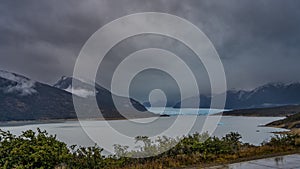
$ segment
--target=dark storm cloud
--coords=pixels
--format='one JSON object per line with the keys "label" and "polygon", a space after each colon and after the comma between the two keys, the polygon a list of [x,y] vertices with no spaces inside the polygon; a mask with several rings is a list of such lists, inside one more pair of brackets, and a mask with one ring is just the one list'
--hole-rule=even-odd
{"label": "dark storm cloud", "polygon": [[[299,81],[300,45],[300,0],[228,0],[224,1],[214,0],[188,0],[184,1],[178,0],[145,1],[137,0],[95,0],[77,1],[71,0],[61,1],[57,0],[51,1],[42,1],[38,0],[24,1],[9,0],[1,2],[0,7],[0,68],[19,73],[47,83],[53,83],[63,75],[72,75],[73,67],[80,49],[87,39],[98,29],[105,24],[120,17],[131,13],[153,11],[171,13],[187,19],[199,27],[211,40],[219,53],[224,65],[229,88],[252,88],[265,83],[277,81],[288,82]],[[107,61],[108,65],[119,58],[110,57]],[[134,43],[130,42],[127,48],[131,48]],[[182,54],[189,54],[183,50]],[[196,70],[197,65],[193,65]]]}

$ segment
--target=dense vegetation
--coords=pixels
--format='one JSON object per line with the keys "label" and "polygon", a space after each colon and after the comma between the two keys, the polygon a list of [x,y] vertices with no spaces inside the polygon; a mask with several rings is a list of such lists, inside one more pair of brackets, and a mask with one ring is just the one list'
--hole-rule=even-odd
{"label": "dense vegetation", "polygon": [[[164,137],[160,138],[153,142],[148,137],[142,136],[137,137],[136,141],[144,144],[139,150],[133,151],[127,151],[128,147],[119,145],[115,145],[116,155],[106,157],[102,155],[102,150],[99,146],[87,147],[88,148],[73,146],[69,147],[64,143],[57,140],[55,136],[47,134],[47,132],[38,129],[37,134],[31,130],[23,132],[19,137],[5,131],[0,131],[0,168],[91,168],[95,169],[100,168],[166,168],[195,165],[200,166],[231,162],[256,157],[261,157],[272,154],[298,152],[300,147],[300,137],[297,135],[277,135],[268,142],[264,143],[260,146],[255,146],[240,142],[241,136],[237,133],[230,133],[222,138],[214,137],[210,137],[206,134],[195,134],[183,137],[182,139],[172,139]],[[150,156],[154,154],[159,154],[159,155],[146,158],[129,158],[132,157]]]}

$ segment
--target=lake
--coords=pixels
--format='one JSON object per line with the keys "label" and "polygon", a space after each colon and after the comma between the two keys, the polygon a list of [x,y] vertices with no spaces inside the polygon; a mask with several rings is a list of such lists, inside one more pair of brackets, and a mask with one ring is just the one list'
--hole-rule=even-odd
{"label": "lake", "polygon": [[[171,114],[172,116],[168,117],[137,119],[132,121],[126,120],[102,121],[93,120],[73,121],[68,121],[60,123],[32,124],[21,126],[1,126],[1,130],[9,130],[14,134],[19,135],[22,131],[30,129],[36,130],[37,127],[43,130],[47,130],[49,134],[56,134],[58,139],[70,145],[76,144],[83,146],[92,146],[96,143],[110,152],[113,152],[113,144],[129,145],[131,149],[134,149],[136,145],[132,137],[139,136],[147,136],[157,138],[155,137],[170,128],[174,128],[171,133],[166,132],[166,135],[172,137],[182,136],[188,130],[180,130],[192,125],[191,129],[188,129],[189,133],[201,132],[203,128],[203,125],[209,114],[219,112],[219,110],[213,110],[203,109],[199,110],[195,109],[183,109],[179,111],[175,109],[170,109],[162,110],[162,108],[152,108],[151,111],[162,114]],[[224,117],[216,116],[209,116],[213,119],[218,119],[216,127],[212,135],[220,137],[232,132],[238,132],[243,136],[242,141],[257,145],[269,139],[274,135],[270,132],[285,131],[284,129],[280,129],[267,127],[258,127],[261,125],[277,120],[282,119],[282,117],[258,117],[222,116]],[[114,133],[120,133],[123,137],[119,137]],[[172,125],[178,120],[177,126]]]}

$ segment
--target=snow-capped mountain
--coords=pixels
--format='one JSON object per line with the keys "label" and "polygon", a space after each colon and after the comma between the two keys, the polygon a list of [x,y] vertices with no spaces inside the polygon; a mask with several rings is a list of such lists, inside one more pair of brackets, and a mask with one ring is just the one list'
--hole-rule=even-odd
{"label": "snow-capped mountain", "polygon": [[265,85],[264,85],[246,93],[240,100],[243,104],[243,106],[252,108],[259,107],[270,107],[286,105],[291,105],[300,104],[300,83],[282,84],[284,83],[270,83]]}
{"label": "snow-capped mountain", "polygon": [[0,71],[0,121],[21,120],[51,119],[70,118],[76,118],[76,114],[72,102],[72,95],[69,93],[45,84],[34,81],[26,77],[5,71]]}
{"label": "snow-capped mountain", "polygon": [[[75,79],[74,79],[70,77],[63,76],[58,82],[54,84],[54,87],[61,89],[76,95],[82,97],[86,98],[91,96],[95,96],[95,93],[99,92],[94,90],[92,86],[85,83],[79,80]],[[76,80],[76,86],[73,86],[72,81],[75,80]]]}
{"label": "snow-capped mountain", "polygon": [[[300,83],[293,83],[289,84],[279,83],[269,83],[259,87],[253,90],[248,91],[242,90],[230,90],[226,92],[226,102],[225,109],[235,109],[256,108],[271,107],[287,105],[296,105],[300,104]],[[210,107],[210,103],[211,99],[210,96],[201,95],[201,103],[200,107],[202,108],[206,107]],[[174,107],[179,108],[181,103],[182,102],[178,102]],[[189,98],[183,101],[193,100]],[[221,95],[217,95],[213,97],[218,97]]]}
{"label": "snow-capped mountain", "polygon": [[[54,84],[54,87],[64,90],[80,97],[87,98],[87,99],[92,96],[96,96],[97,101],[100,108],[101,109],[116,109],[114,106],[114,102],[118,102],[120,106],[118,108],[126,111],[130,105],[131,103],[137,110],[142,111],[147,111],[147,109],[141,104],[135,100],[131,98],[127,98],[119,96],[114,95],[108,90],[99,85],[99,84],[95,83],[95,88],[91,85],[87,83],[77,79],[75,79],[71,77],[67,77],[63,76],[58,82]],[[113,99],[112,97],[114,97],[114,101]],[[130,103],[128,101],[129,99]]]}
{"label": "snow-capped mountain", "polygon": [[[65,77],[60,80],[55,87],[35,81],[21,75],[5,71],[0,71],[0,121],[23,120],[57,119],[64,119],[77,118],[73,103],[74,98],[80,101],[80,107],[87,111],[84,118],[95,118],[99,117],[96,110],[100,108],[104,118],[117,119],[124,118],[115,107],[111,98],[112,94],[107,90],[97,85],[97,92],[95,92],[93,90],[89,85],[82,82],[82,86],[70,86],[72,79]],[[136,101],[134,100],[116,96],[117,100],[124,106],[124,110],[127,111],[128,100],[142,113],[135,113],[127,112],[127,117],[149,117],[154,115],[151,113],[146,111],[145,107]],[[89,104],[89,97],[94,93],[96,93],[96,97],[98,102],[98,106],[94,107]],[[74,95],[68,91],[74,92]],[[75,88],[75,90],[69,90]]]}

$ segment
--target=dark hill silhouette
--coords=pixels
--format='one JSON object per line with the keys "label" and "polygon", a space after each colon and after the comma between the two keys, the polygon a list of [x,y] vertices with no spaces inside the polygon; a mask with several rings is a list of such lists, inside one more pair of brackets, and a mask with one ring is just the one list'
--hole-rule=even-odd
{"label": "dark hill silhouette", "polygon": [[[17,74],[4,71],[0,71],[0,121],[9,121],[32,120],[64,119],[73,119],[77,118],[73,103],[72,93],[61,89],[57,86],[55,87],[49,85],[34,81],[26,77]],[[87,111],[83,118],[96,118],[100,116],[95,113],[96,109],[100,108],[104,118],[115,119],[124,119],[124,118],[115,107],[111,99],[110,100],[112,94],[107,90],[96,84],[96,90],[99,91],[96,96],[99,106],[100,107],[92,107],[89,103],[89,96],[83,97],[79,95],[75,95],[74,98],[80,100],[80,107]],[[154,116],[154,114],[146,111],[145,107],[133,99],[129,99],[131,103],[129,103],[127,98],[116,96],[117,100],[124,106],[124,110],[126,114],[126,117],[137,118]],[[141,112],[138,113],[130,112],[126,112],[128,104],[133,104],[135,108]],[[71,78],[63,78],[70,80],[64,81],[69,83]],[[86,88],[86,85],[81,88]]]}

